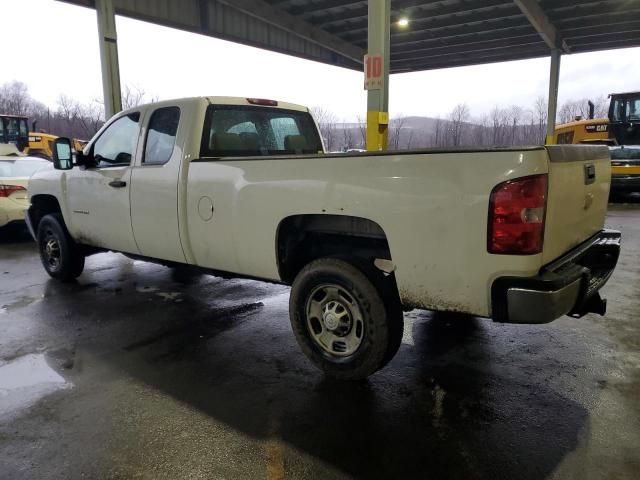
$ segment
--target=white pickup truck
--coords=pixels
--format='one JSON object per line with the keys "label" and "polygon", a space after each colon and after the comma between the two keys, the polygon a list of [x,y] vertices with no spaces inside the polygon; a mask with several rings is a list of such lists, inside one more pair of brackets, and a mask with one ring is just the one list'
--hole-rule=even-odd
{"label": "white pickup truck", "polygon": [[36,173],[29,182],[30,207],[26,219],[38,244],[44,268],[53,278],[70,281],[82,273],[85,256],[107,249],[169,265],[190,264],[214,273],[291,284],[290,321],[304,353],[327,374],[342,379],[362,379],[385,365],[397,353],[403,333],[403,310],[415,308],[461,312],[502,322],[545,323],[567,314],[579,317],[590,311],[604,314],[606,304],[597,293],[615,268],[620,248],[620,233],[603,229],[611,178],[610,158],[606,146],[564,146],[326,154],[316,124],[306,107],[268,100],[221,97],[202,97],[160,102],[123,111],[109,120],[72,164],[68,139],[56,140],[54,169]]}

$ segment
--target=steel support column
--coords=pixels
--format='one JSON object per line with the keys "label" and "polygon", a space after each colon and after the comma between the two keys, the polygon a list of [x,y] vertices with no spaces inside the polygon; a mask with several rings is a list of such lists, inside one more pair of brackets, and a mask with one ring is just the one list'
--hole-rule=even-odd
{"label": "steel support column", "polygon": [[116,32],[115,15],[112,0],[95,0],[99,37],[104,102],[105,114],[105,119],[109,119],[113,115],[122,110],[121,91]]}
{"label": "steel support column", "polygon": [[382,59],[382,84],[380,88],[368,90],[367,111],[367,150],[371,151],[386,150],[388,142],[388,126],[389,122],[388,107],[390,51],[390,8],[391,0],[368,0],[368,55],[380,55]]}
{"label": "steel support column", "polygon": [[547,125],[546,144],[550,144],[554,143],[554,135],[556,123],[559,80],[561,54],[561,50],[556,48],[551,50],[550,77],[549,85],[548,106]]}

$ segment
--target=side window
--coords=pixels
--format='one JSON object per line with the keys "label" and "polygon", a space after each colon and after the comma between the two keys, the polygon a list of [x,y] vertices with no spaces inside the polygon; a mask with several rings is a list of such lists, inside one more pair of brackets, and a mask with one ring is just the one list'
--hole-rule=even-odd
{"label": "side window", "polygon": [[247,122],[240,123],[228,129],[226,133],[240,134],[245,133],[253,133],[258,134],[256,127],[254,123],[250,121],[245,121]]}
{"label": "side window", "polygon": [[27,137],[28,135],[28,124],[26,119],[21,119],[20,122],[19,126],[20,130],[20,135],[23,137]]}
{"label": "side window", "polygon": [[624,116],[624,102],[620,100],[616,100],[613,102],[612,113],[612,121],[616,121],[617,122],[621,121]]}
{"label": "side window", "polygon": [[131,163],[135,150],[139,132],[139,120],[140,114],[137,112],[129,114],[118,119],[107,128],[94,144],[93,149],[93,155],[99,167],[105,167],[119,165],[128,165]]}
{"label": "side window", "polygon": [[640,120],[640,99],[631,99],[629,102],[627,109],[627,115],[629,120],[631,120],[635,121]]}
{"label": "side window", "polygon": [[270,119],[271,124],[278,150],[289,150],[285,146],[285,138],[289,136],[296,136],[300,135],[300,132],[294,118],[288,117],[281,117],[277,118]]}
{"label": "side window", "polygon": [[159,108],[153,112],[149,123],[145,145],[145,152],[142,164],[151,165],[163,164],[169,161],[173,152],[175,144],[176,136],[180,115],[180,109],[177,107],[167,107],[163,108]]}

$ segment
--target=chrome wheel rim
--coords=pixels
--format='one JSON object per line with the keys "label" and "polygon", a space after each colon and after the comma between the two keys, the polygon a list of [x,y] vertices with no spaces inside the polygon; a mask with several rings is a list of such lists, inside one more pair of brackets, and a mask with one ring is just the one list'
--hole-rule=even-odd
{"label": "chrome wheel rim", "polygon": [[46,231],[45,239],[43,245],[43,255],[46,262],[50,269],[55,270],[59,268],[61,261],[61,252],[60,245],[58,240],[51,230]]}
{"label": "chrome wheel rim", "polygon": [[334,284],[324,284],[314,288],[307,300],[305,312],[307,328],[313,343],[323,351],[333,356],[346,357],[354,354],[361,345],[364,337],[364,323],[361,308],[357,301],[341,286]]}

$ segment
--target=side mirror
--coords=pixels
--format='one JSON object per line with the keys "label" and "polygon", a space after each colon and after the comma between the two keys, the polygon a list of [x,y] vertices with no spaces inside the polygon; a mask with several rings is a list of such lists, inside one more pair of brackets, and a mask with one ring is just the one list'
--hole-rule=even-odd
{"label": "side mirror", "polygon": [[54,140],[53,149],[53,160],[54,168],[60,170],[69,170],[73,167],[73,163],[71,142],[68,138],[60,137]]}

